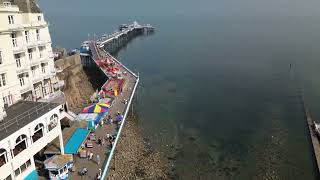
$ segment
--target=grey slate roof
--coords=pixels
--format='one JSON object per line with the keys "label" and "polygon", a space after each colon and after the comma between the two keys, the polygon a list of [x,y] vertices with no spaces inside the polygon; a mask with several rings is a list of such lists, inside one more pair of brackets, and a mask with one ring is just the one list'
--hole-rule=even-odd
{"label": "grey slate roof", "polygon": [[23,127],[40,117],[58,106],[60,105],[55,103],[37,102],[25,101],[21,101],[9,107],[6,111],[7,115],[0,123],[0,141],[4,139]]}

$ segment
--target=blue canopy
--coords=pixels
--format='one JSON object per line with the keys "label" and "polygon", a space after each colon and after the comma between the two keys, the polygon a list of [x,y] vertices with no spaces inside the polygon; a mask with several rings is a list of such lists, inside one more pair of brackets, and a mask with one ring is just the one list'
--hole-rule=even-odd
{"label": "blue canopy", "polygon": [[66,145],[65,146],[64,150],[66,154],[76,154],[83,141],[84,141],[86,137],[89,132],[87,129],[79,128],[76,129],[76,130],[68,141]]}

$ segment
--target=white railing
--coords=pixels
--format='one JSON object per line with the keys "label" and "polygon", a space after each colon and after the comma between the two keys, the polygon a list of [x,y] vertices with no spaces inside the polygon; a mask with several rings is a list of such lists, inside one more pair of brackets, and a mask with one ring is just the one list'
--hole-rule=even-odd
{"label": "white railing", "polygon": [[111,161],[115,150],[116,146],[121,134],[123,128],[125,123],[126,118],[130,108],[130,106],[132,102],[133,97],[135,93],[137,86],[139,82],[139,76],[136,81],[135,85],[132,92],[128,103],[124,114],[124,117],[121,124],[119,129],[113,146],[112,147],[111,151],[107,160],[107,162],[103,170],[102,178],[100,179],[105,179],[107,175],[109,166],[110,166]]}
{"label": "white railing", "polygon": [[21,40],[17,38],[13,38],[12,40],[13,46],[13,50],[14,52],[25,51],[26,49],[24,45],[23,41],[21,41]]}
{"label": "white railing", "polygon": [[9,30],[19,30],[24,28],[25,27],[21,24],[9,24],[8,27]]}
{"label": "white railing", "polygon": [[37,41],[35,41],[32,39],[30,37],[27,43],[27,46],[37,46]]}
{"label": "white railing", "polygon": [[24,64],[21,65],[21,66],[16,69],[16,71],[18,74],[22,73],[30,71],[29,70],[29,66],[28,66]]}
{"label": "white railing", "polygon": [[43,79],[42,75],[38,75],[35,77],[33,77],[33,83],[35,83],[41,81]]}

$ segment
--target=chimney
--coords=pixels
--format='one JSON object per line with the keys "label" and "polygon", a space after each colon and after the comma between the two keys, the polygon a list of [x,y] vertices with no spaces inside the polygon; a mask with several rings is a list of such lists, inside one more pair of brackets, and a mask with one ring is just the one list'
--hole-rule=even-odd
{"label": "chimney", "polygon": [[32,13],[31,12],[30,0],[26,0],[27,10],[28,13]]}

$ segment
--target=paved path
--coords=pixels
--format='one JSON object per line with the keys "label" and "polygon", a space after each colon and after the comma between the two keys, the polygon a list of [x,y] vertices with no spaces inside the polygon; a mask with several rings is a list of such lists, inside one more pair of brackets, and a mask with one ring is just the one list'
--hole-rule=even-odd
{"label": "paved path", "polygon": [[316,134],[313,127],[314,127],[313,121],[310,115],[309,110],[304,107],[305,108],[305,112],[307,120],[308,127],[309,129],[310,137],[311,139],[314,152],[314,154],[315,156],[318,169],[318,172],[320,172],[320,148],[319,139]]}
{"label": "paved path", "polygon": [[[107,140],[105,146],[100,146],[95,143],[93,148],[89,148],[87,149],[94,153],[93,160],[90,160],[81,158],[77,155],[75,155],[74,163],[76,170],[74,173],[71,173],[70,179],[95,179],[99,169],[100,168],[103,170],[105,164],[108,158],[106,155],[106,149],[110,149],[110,145]],[[116,113],[119,111],[123,115],[128,105],[124,104],[123,100],[125,99],[129,100],[130,97],[133,92],[133,89],[135,85],[137,78],[134,76],[124,68],[121,65],[120,68],[121,72],[125,72],[128,74],[124,76],[125,82],[125,86],[122,93],[117,97],[115,99],[112,107],[110,108],[109,113],[112,119],[115,119]],[[96,138],[101,137],[103,138],[106,137],[106,134],[111,134],[111,135],[115,133],[119,125],[115,124],[110,124],[108,125],[104,124],[103,126],[99,126],[96,132]],[[78,171],[84,167],[88,168],[88,175],[81,177],[78,175]],[[100,53],[93,52],[93,57],[101,59],[101,50]],[[101,164],[99,166],[96,161],[96,156],[99,155],[101,160]]]}

